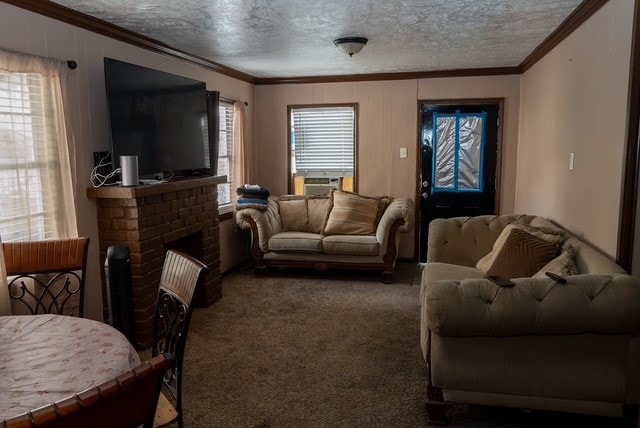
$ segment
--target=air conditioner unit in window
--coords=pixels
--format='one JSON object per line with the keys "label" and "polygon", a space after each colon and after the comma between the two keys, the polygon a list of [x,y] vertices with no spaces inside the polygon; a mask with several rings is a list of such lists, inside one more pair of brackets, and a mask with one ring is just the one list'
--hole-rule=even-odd
{"label": "air conditioner unit in window", "polygon": [[304,195],[311,195],[330,194],[332,188],[339,188],[340,182],[340,178],[326,178],[328,177],[316,178],[308,177],[304,179]]}

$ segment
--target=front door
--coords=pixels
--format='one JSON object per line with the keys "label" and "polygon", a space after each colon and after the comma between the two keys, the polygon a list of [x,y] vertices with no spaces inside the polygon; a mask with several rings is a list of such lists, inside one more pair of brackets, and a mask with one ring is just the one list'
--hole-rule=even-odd
{"label": "front door", "polygon": [[426,262],[428,234],[428,225],[434,218],[447,218],[459,216],[472,216],[496,213],[496,178],[499,114],[500,103],[442,105],[424,102],[421,106],[421,136],[420,207],[420,262]]}

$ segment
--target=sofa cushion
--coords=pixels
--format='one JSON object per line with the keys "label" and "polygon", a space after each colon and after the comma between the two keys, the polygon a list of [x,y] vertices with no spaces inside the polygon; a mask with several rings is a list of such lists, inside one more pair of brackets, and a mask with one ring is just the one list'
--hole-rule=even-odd
{"label": "sofa cushion", "polygon": [[270,251],[321,253],[322,251],[322,235],[304,232],[282,232],[272,236],[269,240],[268,246]]}
{"label": "sofa cushion", "polygon": [[459,281],[444,281],[427,284],[423,294],[423,302],[429,328],[437,334],[453,337],[494,336],[510,336],[534,334],[546,335],[594,333],[599,334],[622,334],[637,335],[640,330],[640,290],[638,280],[628,275],[609,276],[605,275],[575,275],[564,285],[559,285],[551,279],[544,280],[528,278],[517,279],[513,288],[503,288],[487,280],[471,279]]}
{"label": "sofa cushion", "polygon": [[309,222],[308,232],[322,234],[326,223],[330,207],[330,198],[325,195],[320,195],[316,196],[310,196],[307,200],[307,206]]}
{"label": "sofa cushion", "polygon": [[517,221],[506,226],[502,231],[494,243],[491,251],[485,256],[480,259],[476,264],[476,268],[486,273],[494,263],[497,256],[500,252],[510,234],[512,229],[518,229],[523,230],[532,235],[540,239],[556,244],[562,244],[567,238],[567,234],[563,231],[531,226],[522,222]]}
{"label": "sofa cushion", "polygon": [[323,252],[326,254],[364,255],[375,256],[379,254],[379,244],[375,236],[332,235],[324,238],[323,241]]}
{"label": "sofa cushion", "polygon": [[333,235],[337,234],[344,235],[348,234],[355,235],[371,235],[375,233],[377,224],[381,214],[382,202],[379,198],[367,197],[350,192],[337,190],[333,189],[331,195],[331,208],[324,231],[324,235]]}
{"label": "sofa cushion", "polygon": [[277,201],[279,208],[283,231],[294,231],[307,232],[309,228],[309,218],[307,206],[307,201],[304,199],[281,199]]}
{"label": "sofa cushion", "polygon": [[517,228],[513,228],[507,231],[508,236],[502,245],[492,251],[496,253],[492,263],[487,269],[486,274],[502,276],[506,278],[513,278],[530,277],[536,273],[550,261],[557,256],[560,248],[557,244],[552,243],[536,237],[521,229]]}
{"label": "sofa cushion", "polygon": [[534,275],[533,278],[546,278],[546,272],[550,272],[562,276],[577,275],[577,268],[575,262],[575,251],[574,247],[570,245],[565,245],[558,256],[549,262]]}
{"label": "sofa cushion", "polygon": [[426,284],[430,284],[436,281],[445,280],[460,280],[472,278],[476,278],[480,279],[485,277],[485,273],[475,268],[471,267],[439,262],[429,262],[424,267],[422,275],[422,288],[425,288]]}

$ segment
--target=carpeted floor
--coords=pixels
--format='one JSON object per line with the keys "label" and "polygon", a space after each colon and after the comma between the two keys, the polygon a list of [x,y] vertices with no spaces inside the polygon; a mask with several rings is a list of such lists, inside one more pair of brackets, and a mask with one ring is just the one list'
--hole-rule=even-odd
{"label": "carpeted floor", "polygon": [[[400,263],[395,284],[382,284],[379,274],[282,272],[257,279],[249,268],[241,269],[224,278],[222,299],[209,308],[194,310],[185,357],[184,389],[185,427],[423,427],[427,425],[424,404],[426,391],[425,368],[419,345],[419,309],[420,267]],[[622,421],[611,419],[463,405],[450,408],[451,427],[565,427],[578,426],[623,427]]]}

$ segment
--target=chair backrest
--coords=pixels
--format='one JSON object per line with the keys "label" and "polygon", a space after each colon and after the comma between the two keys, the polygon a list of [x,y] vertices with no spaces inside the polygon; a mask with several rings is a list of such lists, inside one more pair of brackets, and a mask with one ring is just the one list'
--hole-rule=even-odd
{"label": "chair backrest", "polygon": [[0,420],[0,428],[88,428],[134,428],[141,425],[151,428],[164,373],[172,365],[172,355],[161,354],[113,379],[62,400],[5,420]]}
{"label": "chair backrest", "polygon": [[12,306],[19,315],[23,311],[32,314],[47,314],[51,313],[83,317],[84,301],[84,290],[88,247],[90,239],[86,237],[67,239],[2,243],[7,274],[9,278],[8,285]]}
{"label": "chair backrest", "polygon": [[154,327],[152,355],[164,353],[171,353],[174,357],[173,366],[167,372],[164,378],[164,384],[171,394],[178,413],[178,418],[182,418],[182,384],[181,380],[184,351],[192,310],[192,300],[197,286],[203,281],[209,270],[204,264],[192,257],[174,250],[169,250],[166,255],[163,267],[158,294]]}

